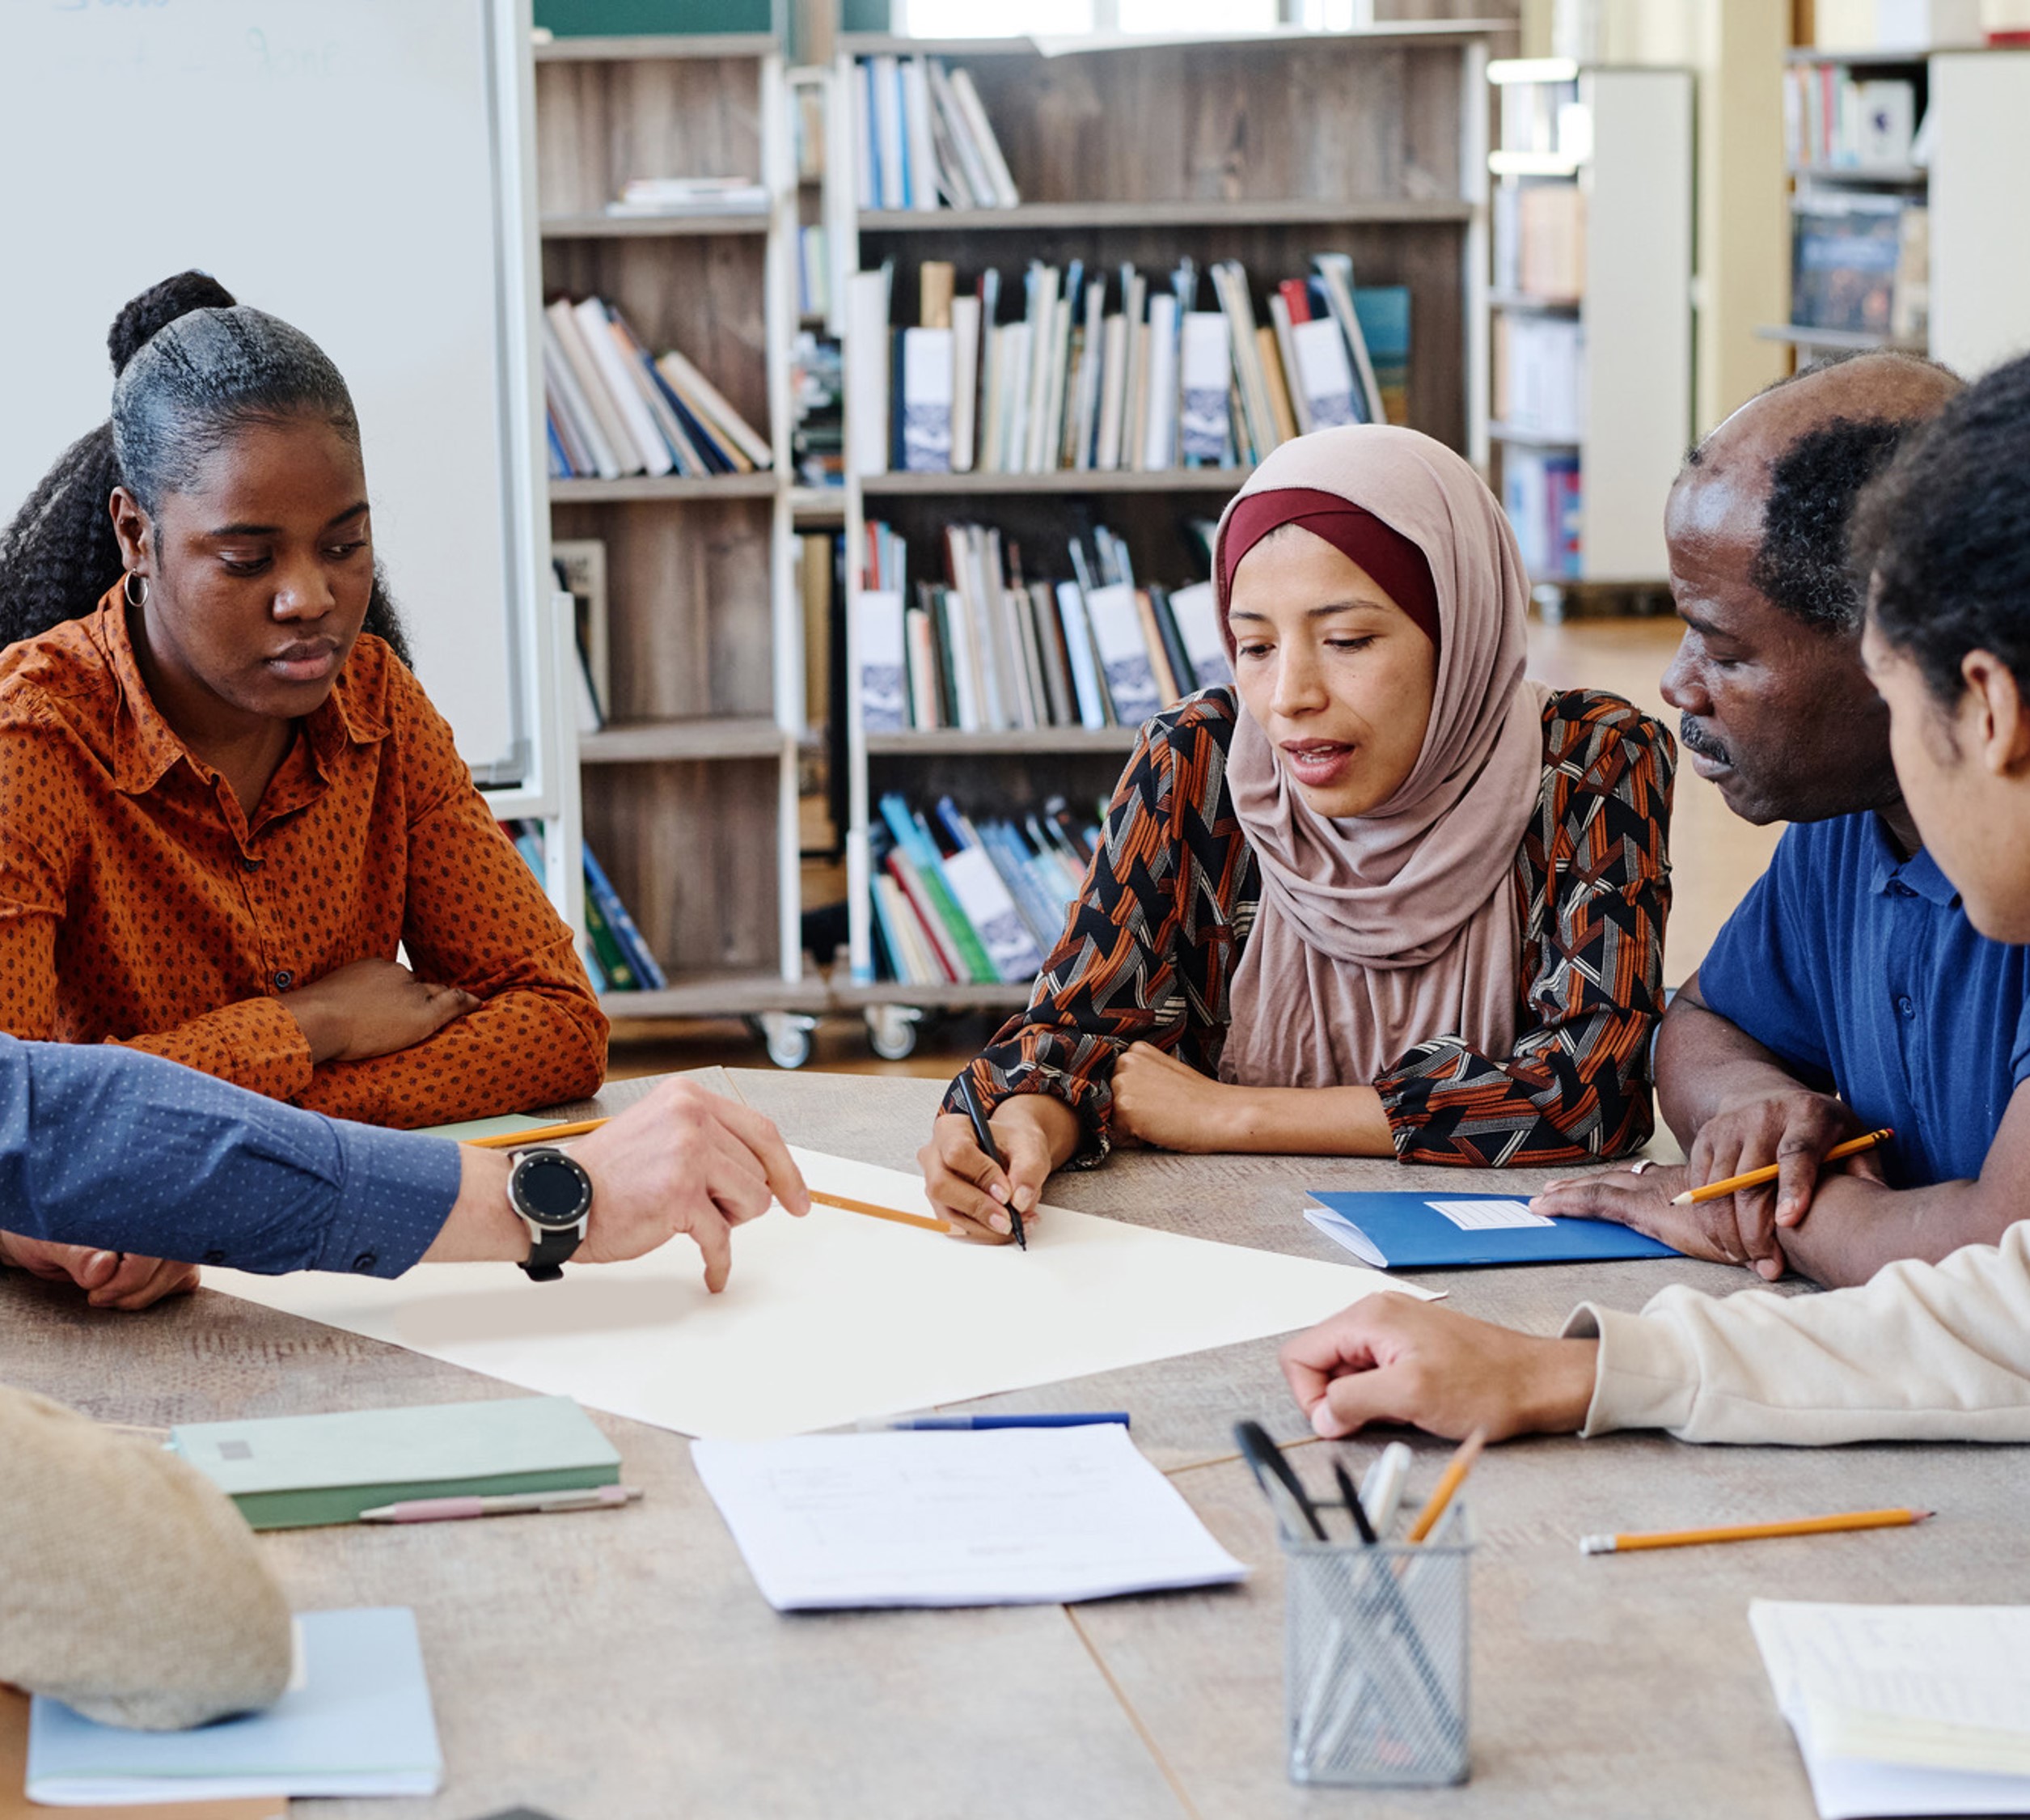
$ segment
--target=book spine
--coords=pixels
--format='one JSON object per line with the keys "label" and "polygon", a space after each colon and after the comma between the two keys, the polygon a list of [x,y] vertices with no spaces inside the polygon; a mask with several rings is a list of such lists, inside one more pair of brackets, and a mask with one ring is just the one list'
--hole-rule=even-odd
{"label": "book spine", "polygon": [[958,948],[955,936],[932,901],[928,885],[911,859],[899,849],[890,849],[884,862],[920,929],[924,942],[947,984],[966,983],[971,978],[970,967]]}
{"label": "book spine", "polygon": [[928,903],[944,921],[966,972],[975,984],[993,984],[1000,978],[986,949],[947,882],[937,844],[902,798],[891,794],[882,799],[881,809],[903,853],[917,872]]}
{"label": "book spine", "polygon": [[662,990],[667,984],[662,970],[647,946],[627,908],[588,844],[582,847],[586,888],[636,974],[649,989]]}
{"label": "book spine", "polygon": [[610,991],[641,990],[641,984],[599,910],[596,901],[588,894],[585,905],[587,936]]}
{"label": "book spine", "polygon": [[584,300],[574,307],[586,346],[645,471],[654,477],[669,474],[675,466],[675,456],[664,442],[622,358],[613,335],[607,307],[596,297]]}

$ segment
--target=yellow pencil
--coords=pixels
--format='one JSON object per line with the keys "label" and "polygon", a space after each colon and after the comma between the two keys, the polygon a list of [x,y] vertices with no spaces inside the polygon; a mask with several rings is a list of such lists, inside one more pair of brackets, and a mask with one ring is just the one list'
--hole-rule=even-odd
{"label": "yellow pencil", "polygon": [[1435,1489],[1411,1524],[1406,1535],[1406,1543],[1422,1543],[1436,1526],[1483,1450],[1487,1438],[1485,1429],[1476,1429],[1465,1439],[1448,1462]]}
{"label": "yellow pencil", "polygon": [[942,1233],[951,1230],[948,1224],[943,1221],[880,1205],[861,1202],[842,1196],[814,1190],[810,1196],[814,1203],[873,1217]]}
{"label": "yellow pencil", "polygon": [[[1672,1205],[1699,1204],[1726,1196],[1740,1189],[1761,1185],[1778,1179],[1779,1166],[1771,1165],[1682,1192],[1673,1199]],[[1888,1141],[1893,1136],[1893,1128],[1884,1128],[1842,1143],[1828,1151],[1824,1160],[1828,1162],[1852,1156]]]}
{"label": "yellow pencil", "polygon": [[1580,1539],[1581,1553],[1588,1555],[1909,1526],[1923,1522],[1936,1513],[1905,1509],[1889,1509],[1778,1522],[1685,1530],[1588,1535]]}
{"label": "yellow pencil", "polygon": [[602,1118],[528,1128],[515,1132],[463,1140],[472,1147],[490,1149],[511,1149],[583,1135],[602,1127],[609,1120]]}

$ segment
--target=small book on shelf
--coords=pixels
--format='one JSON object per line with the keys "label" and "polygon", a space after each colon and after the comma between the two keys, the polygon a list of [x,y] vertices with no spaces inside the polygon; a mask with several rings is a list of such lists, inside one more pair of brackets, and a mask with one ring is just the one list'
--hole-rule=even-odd
{"label": "small book on shelf", "polygon": [[643,989],[663,990],[667,980],[588,842],[582,847],[588,919],[595,908],[626,971]]}

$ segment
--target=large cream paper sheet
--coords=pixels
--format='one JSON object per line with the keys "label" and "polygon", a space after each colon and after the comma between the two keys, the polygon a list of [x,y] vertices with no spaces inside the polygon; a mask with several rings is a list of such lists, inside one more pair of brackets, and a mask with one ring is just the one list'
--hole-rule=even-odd
{"label": "large cream paper sheet", "polygon": [[[1375,1289],[1428,1294],[1369,1271],[1186,1238],[1051,1207],[1037,1224],[1026,1255],[822,1206],[799,1221],[776,1209],[736,1232],[730,1287],[717,1298],[704,1291],[697,1249],[683,1238],[633,1263],[567,1269],[564,1281],[538,1285],[505,1264],[422,1265],[395,1281],[309,1273],[279,1278],[208,1270],[210,1287],[614,1413],[702,1437],[763,1438],[797,1433],[1105,1371],[1306,1326]],[[798,1149],[793,1153],[812,1187],[907,1211],[928,1212],[920,1177]]]}

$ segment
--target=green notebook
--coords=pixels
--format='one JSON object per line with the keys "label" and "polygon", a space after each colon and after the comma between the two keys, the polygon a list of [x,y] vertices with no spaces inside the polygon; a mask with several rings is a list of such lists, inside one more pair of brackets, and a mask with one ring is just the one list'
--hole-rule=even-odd
{"label": "green notebook", "polygon": [[366,1509],[412,1499],[582,1489],[619,1483],[619,1454],[573,1399],[555,1395],[177,1426],[171,1432],[169,1446],[226,1491],[253,1529],[270,1530],[355,1522]]}

